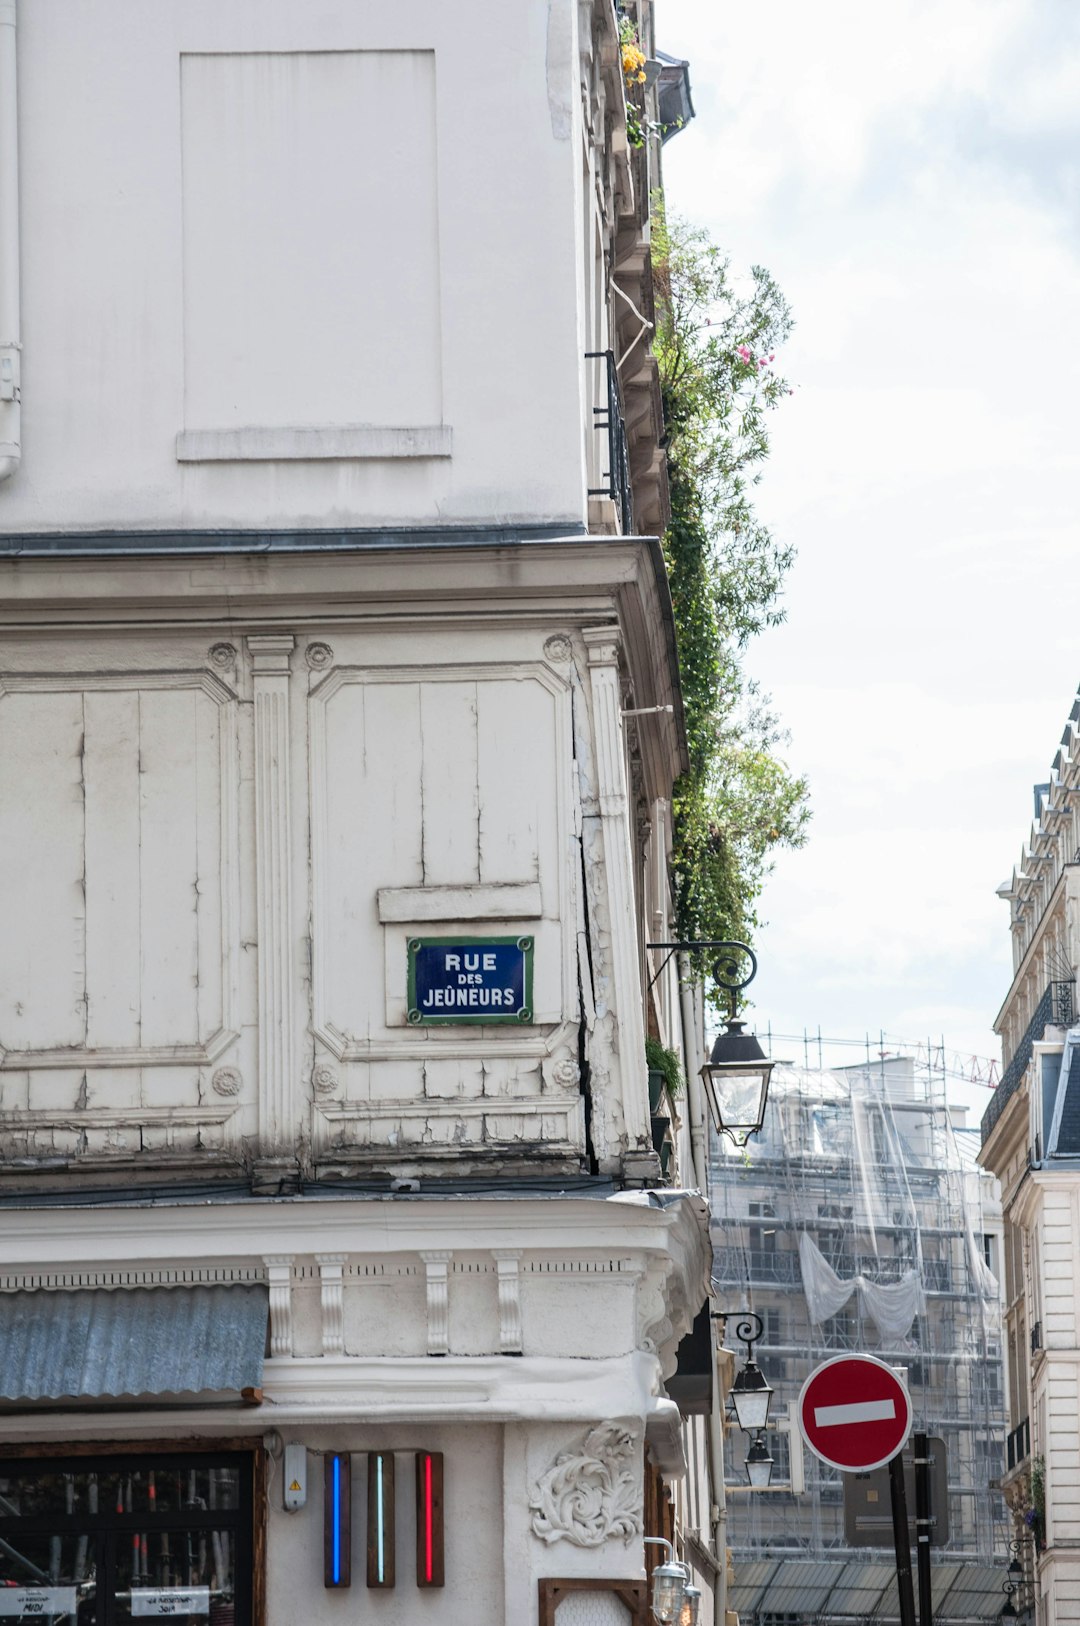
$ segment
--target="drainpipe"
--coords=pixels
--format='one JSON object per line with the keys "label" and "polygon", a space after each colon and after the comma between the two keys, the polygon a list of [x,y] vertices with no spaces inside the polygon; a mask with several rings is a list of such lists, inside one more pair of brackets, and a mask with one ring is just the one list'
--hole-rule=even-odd
{"label": "drainpipe", "polygon": [[[695,1184],[708,1199],[707,1139],[700,1068],[703,1064],[703,1023],[697,1006],[688,958],[684,952],[678,958],[680,1003],[687,1074],[687,1104],[690,1127],[691,1155]],[[714,1373],[712,1405],[708,1419],[708,1466],[714,1554],[719,1565],[713,1593],[715,1626],[726,1626],[727,1600],[727,1515],[723,1447],[723,1425],[720,1413],[716,1361],[715,1323],[710,1320],[710,1340]]]}
{"label": "drainpipe", "polygon": [[11,477],[18,468],[21,456],[20,309],[19,248],[17,79],[16,66],[16,0],[0,0],[0,481]]}

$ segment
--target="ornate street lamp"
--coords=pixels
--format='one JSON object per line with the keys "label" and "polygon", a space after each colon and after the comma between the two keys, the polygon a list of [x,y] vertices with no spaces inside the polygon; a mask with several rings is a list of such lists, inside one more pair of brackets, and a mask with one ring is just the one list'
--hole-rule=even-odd
{"label": "ornate street lamp", "polygon": [[745,1364],[738,1374],[729,1394],[740,1429],[745,1433],[760,1434],[767,1426],[773,1389],[753,1358],[753,1345],[761,1338],[764,1328],[761,1317],[748,1311],[735,1326],[735,1336],[746,1345],[747,1355]]}
{"label": "ornate street lamp", "polygon": [[751,1489],[766,1489],[772,1479],[773,1459],[768,1451],[763,1435],[759,1433],[751,1445],[746,1457],[746,1470]]}
{"label": "ornate street lamp", "polygon": [[[767,1059],[755,1036],[744,1033],[744,1023],[737,1019],[737,994],[754,979],[757,969],[756,957],[746,944],[734,943],[725,946],[730,952],[716,961],[713,974],[718,985],[727,991],[729,1006],[725,1029],[715,1040],[710,1059],[701,1069],[701,1075],[717,1132],[727,1134],[736,1146],[744,1147],[751,1135],[759,1132],[764,1122],[769,1082],[774,1063]],[[745,954],[750,960],[749,974],[740,980],[738,954]]]}
{"label": "ornate street lamp", "polygon": [[[750,1135],[759,1132],[764,1120],[769,1080],[775,1064],[766,1058],[756,1038],[743,1032],[745,1024],[737,1019],[737,995],[753,981],[757,971],[757,958],[749,946],[739,941],[702,940],[697,942],[649,943],[647,949],[669,951],[649,983],[651,989],[675,952],[722,951],[713,966],[714,981],[728,994],[728,1010],[724,1030],[715,1041],[709,1062],[700,1071],[717,1133],[727,1133],[736,1145],[745,1146]],[[739,968],[744,955],[750,961],[748,975],[740,977]]]}

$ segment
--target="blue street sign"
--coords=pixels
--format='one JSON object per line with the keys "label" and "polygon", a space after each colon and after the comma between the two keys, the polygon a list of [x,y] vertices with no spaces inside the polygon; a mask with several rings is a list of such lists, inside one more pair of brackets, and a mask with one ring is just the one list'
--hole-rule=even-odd
{"label": "blue street sign", "polygon": [[529,937],[412,938],[408,945],[408,1021],[412,1024],[447,1023],[527,1023],[533,1021],[532,1000],[533,938]]}

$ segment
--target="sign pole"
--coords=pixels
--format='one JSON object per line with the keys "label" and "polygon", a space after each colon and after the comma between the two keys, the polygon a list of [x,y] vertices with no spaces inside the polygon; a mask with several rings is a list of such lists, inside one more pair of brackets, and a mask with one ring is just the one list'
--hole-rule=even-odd
{"label": "sign pole", "polygon": [[898,1586],[900,1626],[916,1626],[914,1594],[902,1452],[897,1452],[889,1464],[892,1515]]}
{"label": "sign pole", "polygon": [[933,1626],[933,1613],[930,1556],[931,1524],[929,1471],[930,1465],[929,1442],[925,1432],[915,1432],[913,1438],[916,1509],[916,1542],[919,1609],[919,1626]]}

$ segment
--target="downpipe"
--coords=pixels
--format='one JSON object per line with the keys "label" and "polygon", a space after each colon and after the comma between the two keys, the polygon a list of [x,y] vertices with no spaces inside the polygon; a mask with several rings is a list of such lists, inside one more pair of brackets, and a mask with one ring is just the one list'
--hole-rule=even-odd
{"label": "downpipe", "polygon": [[[687,1070],[687,1102],[690,1127],[691,1157],[695,1184],[708,1201],[707,1137],[700,1069],[703,1064],[703,1021],[699,1016],[687,954],[681,952],[678,957],[679,990],[684,1052]],[[723,1446],[723,1422],[720,1414],[716,1368],[715,1322],[710,1319],[710,1340],[714,1368],[713,1399],[708,1421],[708,1465],[714,1553],[719,1567],[713,1591],[714,1626],[726,1626],[727,1604],[727,1514]]]}
{"label": "downpipe", "polygon": [[0,481],[10,478],[19,467],[21,456],[21,380],[18,159],[17,76],[16,28],[17,20],[17,0],[0,0]]}

